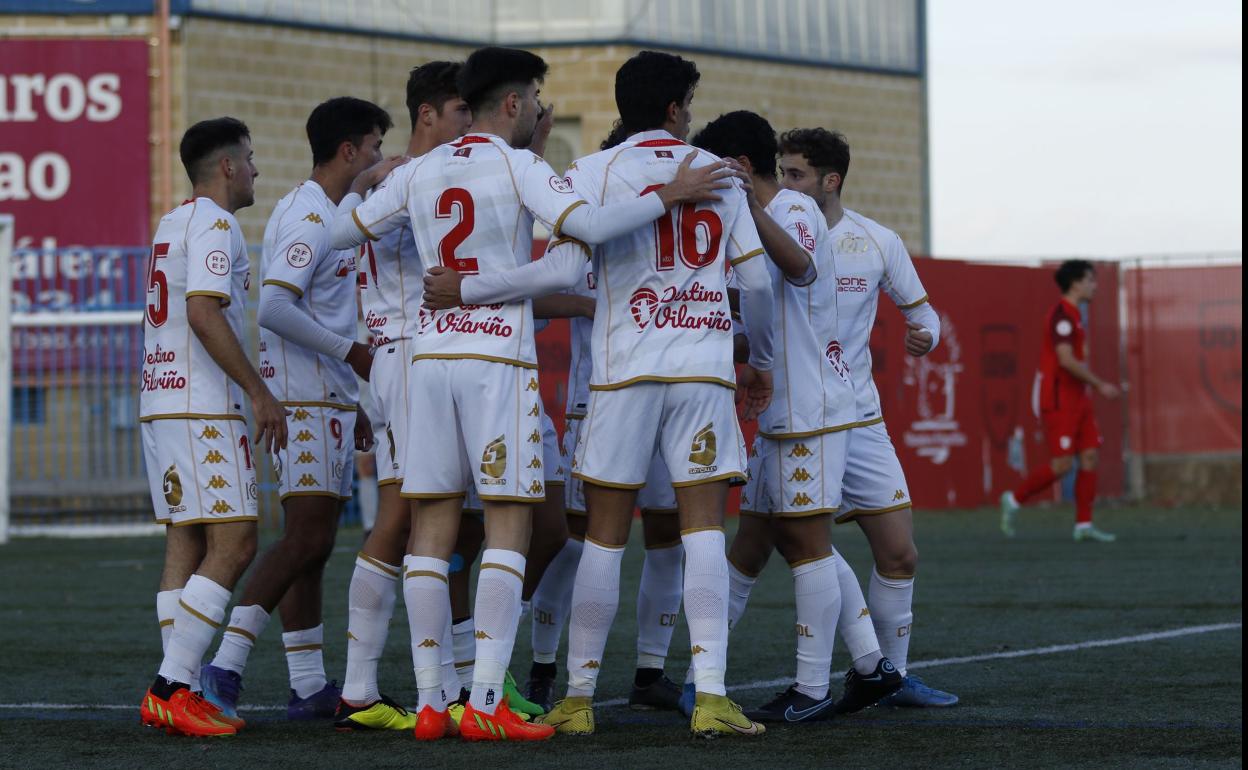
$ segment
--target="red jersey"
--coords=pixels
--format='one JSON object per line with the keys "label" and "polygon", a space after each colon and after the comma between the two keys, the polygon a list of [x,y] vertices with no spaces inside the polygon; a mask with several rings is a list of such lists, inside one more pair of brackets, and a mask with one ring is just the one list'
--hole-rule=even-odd
{"label": "red jersey", "polygon": [[1089,398],[1088,386],[1061,367],[1057,354],[1057,346],[1063,343],[1071,345],[1075,358],[1081,361],[1086,360],[1087,352],[1086,337],[1079,308],[1063,299],[1047,314],[1040,363],[1040,406],[1042,411],[1069,411],[1075,409]]}

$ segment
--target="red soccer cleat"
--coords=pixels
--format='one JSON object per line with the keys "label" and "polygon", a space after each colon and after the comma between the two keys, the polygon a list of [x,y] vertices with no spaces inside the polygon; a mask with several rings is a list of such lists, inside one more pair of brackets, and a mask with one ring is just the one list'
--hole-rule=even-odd
{"label": "red soccer cleat", "polygon": [[199,696],[193,693],[188,688],[178,689],[168,700],[157,697],[149,690],[144,696],[140,711],[141,720],[144,725],[161,728],[170,734],[177,734],[195,737],[215,737],[235,735],[237,731],[232,725],[214,719],[208,709],[208,704]]}
{"label": "red soccer cleat", "polygon": [[555,729],[548,725],[525,722],[508,707],[507,699],[503,698],[493,715],[474,710],[470,702],[465,708],[459,727],[460,736],[465,740],[472,741],[534,741],[547,740],[554,735]]}

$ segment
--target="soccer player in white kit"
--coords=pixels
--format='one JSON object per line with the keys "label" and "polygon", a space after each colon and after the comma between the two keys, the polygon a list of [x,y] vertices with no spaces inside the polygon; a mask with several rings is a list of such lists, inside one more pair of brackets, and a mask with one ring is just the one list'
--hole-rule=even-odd
{"label": "soccer player in white kit", "polygon": [[[838,272],[838,299],[845,359],[850,369],[856,393],[857,425],[850,431],[848,459],[844,479],[843,503],[836,522],[856,521],[868,539],[875,562],[865,603],[851,568],[838,558],[842,592],[841,632],[856,662],[874,654],[873,647],[893,662],[904,678],[901,689],[882,702],[896,706],[937,707],[957,704],[957,696],[931,688],[906,671],[912,621],[913,583],[919,557],[914,543],[911,502],[906,480],[883,420],[878,392],[873,381],[869,341],[881,292],[886,293],[907,318],[905,349],[911,356],[923,356],[939,343],[940,321],[898,234],[842,205],[841,197],[850,159],[849,147],[843,135],[819,128],[788,131],[780,139],[783,184],[818,201],[829,226]],[[862,666],[858,665],[846,674],[846,692],[836,710],[853,711],[873,704],[877,691],[864,680]],[[873,623],[877,642],[868,631],[868,619]]]}
{"label": "soccer player in white kit", "polygon": [[[439,436],[439,450],[419,456],[407,451],[402,495],[419,502],[405,565],[404,589],[415,652],[420,706],[415,731],[417,738],[434,739],[454,734],[440,668],[444,628],[450,612],[446,586],[465,490],[474,484],[485,507],[486,540],[474,609],[476,653],[473,687],[458,730],[465,740],[543,740],[554,734],[550,727],[522,722],[506,706],[503,684],[516,632],[533,503],[545,496],[540,463],[533,463],[541,451],[540,411],[531,307],[527,301],[464,306],[418,314],[409,379],[409,423],[413,435]],[[334,246],[351,247],[409,222],[425,267],[441,266],[457,273],[489,275],[530,262],[533,218],[539,218],[556,236],[600,243],[662,216],[670,206],[710,196],[720,171],[689,170],[679,186],[602,209],[589,205],[538,156],[521,148],[531,142],[541,111],[537,90],[548,69],[543,59],[526,51],[489,47],[473,52],[460,72],[459,91],[472,110],[475,131],[406,165],[335,226]]]}
{"label": "soccer player in white kit", "polygon": [[232,117],[197,122],[181,138],[180,157],[193,187],[192,197],[159,220],[147,273],[147,303],[144,316],[144,366],[140,389],[140,418],[144,455],[157,521],[166,524],[167,541],[157,603],[164,656],[156,680],[143,699],[140,710],[142,723],[174,733],[195,736],[229,735],[244,726],[192,692],[204,654],[222,623],[233,587],[254,556],[256,548],[257,493],[253,454],[243,411],[244,396],[249,401],[258,426],[257,443],[268,451],[279,451],[286,443],[285,411],[248,360],[242,345],[245,303],[251,274],[247,250],[235,212],[253,204],[255,169],[247,126]]}
{"label": "soccer player in white kit", "polygon": [[[324,670],[321,584],[324,566],[332,550],[342,503],[350,494],[355,448],[367,449],[373,437],[367,418],[358,411],[357,375],[367,379],[373,358],[367,345],[357,342],[356,252],[333,250],[327,237],[337,204],[357,176],[380,162],[382,136],[392,123],[387,113],[372,103],[340,96],[316,106],[306,124],[314,165],[311,177],[278,201],[265,232],[258,320],[261,327],[261,373],[289,409],[290,445],[274,459],[286,524],[281,538],[262,555],[232,615],[212,665],[204,669],[205,696],[230,714],[236,706],[243,672],[252,646],[263,631],[274,608],[280,605],[291,690],[288,719],[332,718],[340,690],[328,682]],[[373,171],[384,176],[385,167]]]}

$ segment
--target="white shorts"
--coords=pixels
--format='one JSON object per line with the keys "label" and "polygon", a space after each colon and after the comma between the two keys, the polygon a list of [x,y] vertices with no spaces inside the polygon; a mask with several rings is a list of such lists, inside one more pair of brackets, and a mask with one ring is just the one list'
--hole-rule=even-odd
{"label": "white shorts", "polygon": [[[473,485],[482,501],[536,502],[545,499],[541,402],[536,370],[507,364],[473,359],[419,359],[410,365],[408,384],[408,434],[412,439],[404,458],[402,496],[417,499],[440,499],[462,496]],[[423,439],[418,452],[415,437]]]}
{"label": "white shorts", "polygon": [[157,522],[175,526],[257,520],[257,488],[252,451],[245,422],[237,419],[163,419],[142,422],[141,429],[144,458]]}
{"label": "white shorts", "polygon": [[[675,491],[671,484],[670,476],[660,454],[656,452],[652,457],[645,484],[638,494],[637,505],[642,511],[661,513],[676,513]],[[571,476],[570,468],[572,455],[575,450],[577,437],[584,422],[583,417],[567,418],[563,447],[566,477],[571,477],[565,488],[565,507],[567,514],[586,516],[586,507],[584,497],[584,483],[581,479]]]}
{"label": "white shorts", "polygon": [[[542,427],[543,449],[542,469],[548,494],[558,494],[557,490],[550,490],[550,486],[564,486],[566,477],[565,460],[562,456],[563,452],[555,426],[543,409],[542,414]],[[470,486],[466,494],[464,510],[471,513],[483,513],[483,505],[475,487]]]}
{"label": "white shorts", "polygon": [[655,453],[660,454],[675,488],[723,480],[744,482],[746,467],[745,447],[737,419],[733,392],[721,385],[701,382],[662,383],[645,381],[618,390],[592,390],[589,407],[574,454],[573,477],[602,486],[630,489],[644,488]]}
{"label": "white shorts", "polygon": [[287,405],[291,414],[287,417],[288,437],[287,447],[274,455],[274,469],[277,477],[280,500],[300,496],[329,497],[344,501],[350,498],[354,468],[354,433],[357,415],[355,411],[322,406]]}
{"label": "white shorts", "polygon": [[397,340],[378,348],[375,352],[369,382],[377,415],[373,423],[378,486],[401,483],[404,464],[404,448],[408,427],[407,387],[409,363],[406,340]]}
{"label": "white shorts", "polygon": [[905,476],[885,425],[881,422],[873,425],[855,428],[849,431],[848,456],[844,475],[842,510],[836,518],[837,523],[844,523],[858,516],[881,514],[911,507],[911,500]]}
{"label": "white shorts", "polygon": [[741,514],[746,515],[797,517],[836,513],[842,501],[842,481],[847,461],[848,431],[844,430],[795,439],[772,439],[756,436],[749,462],[749,479],[741,497]]}

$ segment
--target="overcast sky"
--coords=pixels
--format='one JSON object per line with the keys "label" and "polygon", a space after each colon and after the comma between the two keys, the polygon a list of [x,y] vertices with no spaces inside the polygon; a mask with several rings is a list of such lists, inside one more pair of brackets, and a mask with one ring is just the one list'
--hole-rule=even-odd
{"label": "overcast sky", "polygon": [[1242,7],[1231,0],[1050,0],[1044,3],[991,0],[928,0],[928,42],[933,254],[977,257],[1164,254],[1242,249]]}

